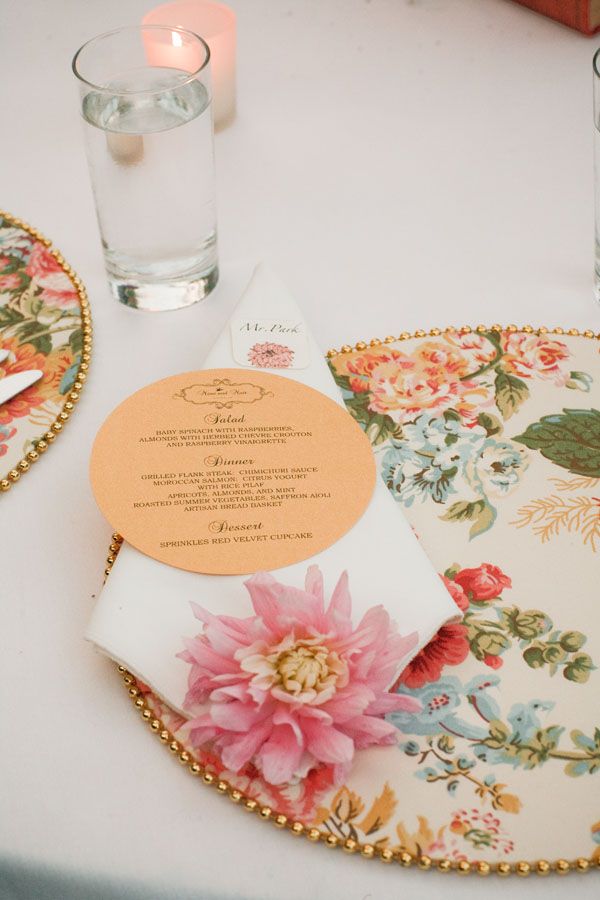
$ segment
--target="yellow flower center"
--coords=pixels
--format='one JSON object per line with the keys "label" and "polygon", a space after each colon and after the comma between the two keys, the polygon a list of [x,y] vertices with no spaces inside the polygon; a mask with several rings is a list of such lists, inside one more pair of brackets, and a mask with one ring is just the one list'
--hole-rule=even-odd
{"label": "yellow flower center", "polygon": [[331,652],[324,646],[308,646],[298,643],[291,648],[280,653],[273,662],[276,674],[276,680],[285,691],[296,696],[308,690],[313,690],[318,693],[336,683],[340,668],[341,661],[336,652]]}
{"label": "yellow flower center", "polygon": [[241,657],[240,663],[242,670],[254,674],[250,684],[263,691],[271,692],[281,700],[285,699],[281,694],[287,694],[291,700],[316,705],[324,703],[348,683],[348,664],[337,652],[317,642],[319,638],[295,640],[291,636],[282,641],[278,646],[263,649],[253,648]]}

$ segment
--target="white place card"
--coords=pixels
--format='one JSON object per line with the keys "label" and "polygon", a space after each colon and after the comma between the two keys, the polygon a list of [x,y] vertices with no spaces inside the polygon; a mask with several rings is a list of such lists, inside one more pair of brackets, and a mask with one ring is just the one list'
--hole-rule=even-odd
{"label": "white place card", "polygon": [[309,346],[305,324],[299,319],[256,318],[245,317],[233,319],[230,324],[233,357],[236,363],[241,367],[268,369],[285,369],[296,370],[306,368],[309,364]]}

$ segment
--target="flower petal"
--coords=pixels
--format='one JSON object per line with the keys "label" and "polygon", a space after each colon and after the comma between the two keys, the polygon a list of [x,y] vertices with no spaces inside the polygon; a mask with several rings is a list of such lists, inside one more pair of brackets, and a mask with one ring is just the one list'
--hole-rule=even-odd
{"label": "flower petal", "polygon": [[318,721],[307,719],[304,724],[304,731],[308,749],[320,762],[337,764],[350,762],[354,754],[354,742],[350,737],[332,726],[324,725]]}
{"label": "flower petal", "polygon": [[298,720],[289,710],[279,704],[273,715],[273,723],[276,725],[289,725],[296,737],[297,742],[302,745],[304,744],[302,730]]}
{"label": "flower petal", "polygon": [[227,703],[216,703],[212,704],[210,711],[211,718],[214,724],[225,730],[237,732],[246,732],[263,719],[265,718],[266,714],[265,710],[258,709],[255,705],[234,700]]}
{"label": "flower petal", "polygon": [[203,637],[188,639],[184,639],[184,643],[188,652],[192,657],[196,665],[215,675],[227,673],[233,673],[239,671],[239,666],[235,660],[228,656],[224,656],[216,652]]}
{"label": "flower petal", "polygon": [[209,714],[204,714],[192,719],[187,723],[186,728],[189,732],[190,740],[194,747],[198,747],[211,740],[218,734],[219,729],[213,725]]}
{"label": "flower petal", "polygon": [[368,715],[380,715],[399,710],[403,710],[409,712],[419,712],[423,709],[421,701],[414,697],[406,694],[394,693],[385,693],[379,697],[369,705],[366,711]]}
{"label": "flower petal", "polygon": [[311,593],[322,605],[324,600],[323,581],[323,576],[320,568],[316,565],[311,565],[307,570],[305,581],[305,588],[306,592]]}
{"label": "flower petal", "polygon": [[281,610],[279,600],[285,588],[274,577],[265,572],[258,572],[244,583],[250,594],[254,611],[262,620],[265,626],[275,635],[279,635],[281,630],[280,616]]}
{"label": "flower petal", "polygon": [[327,702],[324,706],[325,711],[330,714],[336,723],[343,722],[363,713],[375,699],[375,694],[367,685],[360,684],[353,684],[342,690],[336,692],[333,698]]}
{"label": "flower petal", "polygon": [[374,745],[393,744],[397,741],[398,732],[394,725],[382,718],[375,716],[367,715],[363,715],[344,723],[343,729],[350,735],[357,749],[362,749],[366,747]]}
{"label": "flower petal", "polygon": [[299,743],[296,734],[288,724],[275,726],[268,741],[264,743],[257,755],[258,760],[260,761],[264,777],[270,784],[281,784],[290,781],[300,763],[304,748],[303,743]]}
{"label": "flower petal", "polygon": [[272,730],[272,726],[270,722],[266,721],[255,726],[248,732],[233,741],[221,751],[221,758],[224,765],[230,770],[237,773],[245,765],[250,761],[270,735]]}
{"label": "flower petal", "polygon": [[[224,765],[237,772],[251,762],[269,783],[282,784],[327,767],[330,781],[334,772],[340,777],[352,761],[355,748],[395,742],[397,729],[382,717],[388,712],[392,718],[421,711],[421,704],[414,696],[386,692],[400,661],[413,649],[419,635],[400,636],[383,605],[371,607],[354,630],[351,619],[351,603],[347,572],[341,575],[325,612],[322,574],[315,565],[306,574],[305,589],[284,585],[267,573],[258,573],[246,582],[255,614],[244,619],[217,615],[195,605],[194,612],[204,625],[203,632],[187,642],[180,658],[190,666],[185,706],[194,718],[190,726],[193,744],[212,743],[212,751],[221,755]],[[285,664],[291,675],[285,679],[279,667]],[[296,655],[302,662],[296,673]],[[297,687],[292,695],[290,685]]]}
{"label": "flower petal", "polygon": [[209,693],[209,700],[213,703],[229,703],[232,699],[242,701],[247,699],[248,690],[245,682],[239,681],[229,685],[219,685]]}
{"label": "flower petal", "polygon": [[344,571],[340,577],[333,592],[327,612],[328,616],[332,616],[337,621],[351,623],[351,598],[349,588],[348,571]]}

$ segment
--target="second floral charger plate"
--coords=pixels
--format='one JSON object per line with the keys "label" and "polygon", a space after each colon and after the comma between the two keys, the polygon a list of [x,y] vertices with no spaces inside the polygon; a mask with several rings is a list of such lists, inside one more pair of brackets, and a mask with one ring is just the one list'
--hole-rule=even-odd
{"label": "second floral charger plate", "polygon": [[[349,410],[370,437],[381,476],[412,525],[464,617],[461,623],[445,625],[404,671],[397,689],[420,700],[422,710],[387,715],[400,732],[398,745],[361,751],[345,784],[334,786],[331,772],[317,769],[295,785],[279,789],[265,783],[251,765],[237,775],[227,771],[216,756],[186,747],[183,721],[122,669],[131,697],[150,727],[192,773],[252,812],[311,840],[383,860],[428,869],[528,874],[590,869],[600,864],[600,619],[596,589],[600,549],[600,346],[593,332],[479,327],[406,334],[328,353],[329,363]],[[120,545],[117,537],[111,546],[108,572]]]}
{"label": "second floral charger plate", "polygon": [[53,444],[72,414],[87,376],[91,356],[92,336],[91,313],[84,285],[56,248],[38,231],[6,212],[0,211],[0,382],[33,370],[42,372],[41,378],[0,404],[0,492],[7,492]]}

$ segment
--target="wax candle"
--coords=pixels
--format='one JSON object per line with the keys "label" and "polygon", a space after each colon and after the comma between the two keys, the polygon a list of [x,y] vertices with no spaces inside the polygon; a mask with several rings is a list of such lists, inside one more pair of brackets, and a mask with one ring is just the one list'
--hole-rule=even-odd
{"label": "wax candle", "polygon": [[[230,122],[235,114],[235,68],[236,46],[236,17],[234,11],[224,5],[206,0],[181,0],[161,5],[152,10],[144,16],[143,23],[147,25],[159,25],[176,26],[194,32],[204,39],[210,48],[211,58],[210,62],[213,90],[214,118],[216,127],[222,127]],[[163,65],[174,65],[165,58]],[[178,36],[175,31],[173,35],[176,42]]]}

